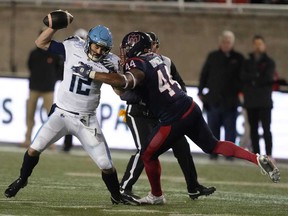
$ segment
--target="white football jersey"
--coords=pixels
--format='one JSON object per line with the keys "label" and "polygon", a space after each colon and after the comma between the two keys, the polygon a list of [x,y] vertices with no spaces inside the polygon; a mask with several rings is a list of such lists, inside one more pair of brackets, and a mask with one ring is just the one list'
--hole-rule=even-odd
{"label": "white football jersey", "polygon": [[64,69],[63,80],[61,83],[57,93],[56,104],[61,108],[70,111],[80,113],[86,113],[84,114],[94,113],[99,104],[100,98],[100,89],[103,83],[87,78],[82,78],[73,74],[72,66],[77,65],[81,62],[88,65],[92,66],[92,71],[103,72],[109,72],[101,63],[95,62],[89,59],[84,51],[85,41],[80,39],[77,37],[73,37],[64,41],[63,43],[65,50],[66,59],[64,63]]}

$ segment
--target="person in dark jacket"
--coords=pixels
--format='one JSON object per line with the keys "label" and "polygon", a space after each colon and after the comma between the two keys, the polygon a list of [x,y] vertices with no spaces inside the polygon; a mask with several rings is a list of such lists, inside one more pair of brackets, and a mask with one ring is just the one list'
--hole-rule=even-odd
{"label": "person in dark jacket", "polygon": [[[201,72],[198,90],[199,90],[198,95],[200,99],[204,104],[204,108],[207,113],[207,118],[208,124],[214,135],[218,140],[220,137],[221,127],[224,126],[225,136],[225,140],[235,143],[237,133],[236,131],[237,108],[239,105],[239,95],[241,87],[240,77],[240,73],[244,58],[242,54],[234,50],[235,37],[233,32],[229,31],[224,31],[219,38],[219,49],[216,50],[209,53]],[[211,154],[210,159],[217,159],[217,155]]]}
{"label": "person in dark jacket", "polygon": [[[56,55],[51,54],[38,48],[34,48],[30,53],[28,59],[27,65],[30,73],[29,80],[29,97],[27,101],[26,124],[27,128],[25,136],[25,140],[21,146],[26,148],[30,145],[31,141],[31,137],[34,125],[35,112],[37,107],[37,103],[40,98],[44,99],[43,100],[43,107],[46,111],[47,115],[53,103],[54,97],[54,90],[56,81],[60,79],[62,75],[63,59]],[[42,30],[38,33],[41,34]]]}
{"label": "person in dark jacket", "polygon": [[273,107],[272,94],[272,90],[273,80],[275,69],[275,64],[274,60],[269,57],[266,52],[266,47],[264,38],[260,35],[253,36],[253,51],[245,61],[241,75],[241,78],[243,82],[244,106],[247,109],[248,119],[250,126],[250,134],[252,143],[253,153],[260,153],[259,140],[260,136],[258,130],[259,122],[262,126],[265,144],[266,154],[271,157],[272,153],[272,135],[270,127],[271,123],[271,112]]}

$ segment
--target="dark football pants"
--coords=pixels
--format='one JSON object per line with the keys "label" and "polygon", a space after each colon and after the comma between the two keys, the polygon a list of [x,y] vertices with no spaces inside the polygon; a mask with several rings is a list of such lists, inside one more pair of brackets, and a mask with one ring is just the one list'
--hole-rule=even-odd
{"label": "dark football pants", "polygon": [[[153,128],[158,124],[158,120],[153,117],[148,111],[145,106],[139,105],[128,105],[126,111],[126,122],[130,129],[134,139],[137,150],[135,154],[131,156],[127,166],[126,170],[122,179],[120,185],[122,189],[132,191],[132,187],[138,179],[144,169],[144,165],[140,157],[141,150],[146,148],[147,142],[147,138],[150,134]],[[197,180],[197,174],[192,156],[190,150],[189,144],[183,135],[173,146],[173,151],[174,155],[177,159],[185,178],[186,183],[188,192],[192,192],[199,184]]]}

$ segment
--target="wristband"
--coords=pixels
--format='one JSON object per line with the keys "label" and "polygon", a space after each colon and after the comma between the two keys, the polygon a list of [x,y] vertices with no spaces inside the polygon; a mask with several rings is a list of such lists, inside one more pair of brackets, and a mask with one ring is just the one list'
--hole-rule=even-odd
{"label": "wristband", "polygon": [[123,74],[121,74],[125,81],[125,86],[122,88],[125,89],[128,87],[129,83],[127,77]]}
{"label": "wristband", "polygon": [[91,71],[89,74],[89,78],[94,79],[95,77],[96,72],[95,71]]}
{"label": "wristband", "polygon": [[127,71],[126,74],[129,74],[132,78],[133,82],[133,86],[132,88],[133,90],[136,86],[136,80],[133,74],[129,71]]}

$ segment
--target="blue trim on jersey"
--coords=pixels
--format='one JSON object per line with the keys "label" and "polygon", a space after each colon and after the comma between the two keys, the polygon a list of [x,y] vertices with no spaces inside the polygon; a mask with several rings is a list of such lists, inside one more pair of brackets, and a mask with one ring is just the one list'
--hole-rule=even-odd
{"label": "blue trim on jersey", "polygon": [[65,48],[63,43],[62,42],[58,42],[53,40],[51,40],[50,47],[49,45],[48,52],[49,52],[59,55],[63,56],[65,61],[66,59]]}

